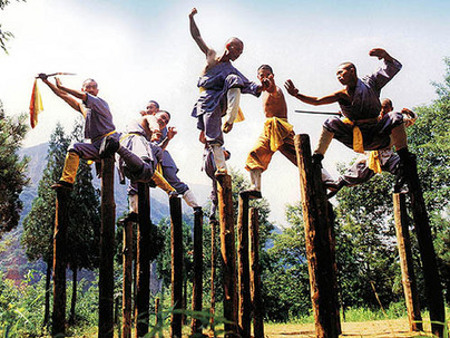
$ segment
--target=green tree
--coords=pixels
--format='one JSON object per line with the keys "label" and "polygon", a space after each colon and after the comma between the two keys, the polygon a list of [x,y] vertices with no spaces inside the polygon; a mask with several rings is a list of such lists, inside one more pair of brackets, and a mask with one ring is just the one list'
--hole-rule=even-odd
{"label": "green tree", "polygon": [[286,209],[287,220],[291,227],[284,229],[282,233],[276,233],[272,235],[273,246],[267,250],[265,269],[263,270],[262,281],[264,300],[267,318],[274,321],[286,321],[303,316],[308,315],[311,308],[311,304],[308,271],[305,246],[304,227],[302,216],[301,206],[299,205],[288,205]]}
{"label": "green tree", "polygon": [[24,230],[22,236],[21,241],[25,248],[27,257],[32,261],[36,261],[41,259],[47,264],[46,281],[46,296],[44,318],[44,326],[48,323],[49,316],[50,288],[50,282],[53,259],[53,234],[55,218],[55,203],[56,195],[54,191],[50,188],[52,184],[58,180],[64,164],[65,154],[70,142],[69,138],[65,134],[62,125],[58,124],[51,136],[47,158],[47,165],[38,186],[38,196],[33,200],[31,210],[24,220],[23,223]]}
{"label": "green tree", "polygon": [[435,239],[434,243],[437,254],[441,276],[445,286],[444,290],[447,302],[450,303],[450,232],[449,207],[450,189],[449,185],[450,179],[450,145],[448,141],[450,126],[450,57],[443,60],[446,65],[446,71],[443,83],[433,83],[436,89],[437,97],[431,104],[417,107],[415,109],[419,116],[415,125],[409,131],[409,146],[412,152],[417,155],[417,164],[425,201],[430,218],[430,222]]}
{"label": "green tree", "polygon": [[[86,161],[81,159],[77,174],[77,178],[70,196],[69,209],[70,221],[68,231],[68,253],[67,258],[69,266],[72,272],[72,294],[69,321],[70,325],[74,323],[76,319],[75,311],[77,296],[77,279],[78,271],[82,269],[92,270],[98,267],[99,259],[100,225],[100,194],[98,190],[93,187],[92,182],[93,177],[91,167]],[[77,142],[81,142],[83,138],[83,121],[80,119],[75,126],[71,136],[71,140]]]}
{"label": "green tree", "polygon": [[18,225],[22,206],[19,196],[28,181],[26,174],[28,158],[20,159],[18,153],[24,138],[28,129],[27,125],[25,124],[26,116],[21,114],[19,117],[6,117],[2,102],[0,101],[0,200],[0,239],[4,232],[9,231]]}

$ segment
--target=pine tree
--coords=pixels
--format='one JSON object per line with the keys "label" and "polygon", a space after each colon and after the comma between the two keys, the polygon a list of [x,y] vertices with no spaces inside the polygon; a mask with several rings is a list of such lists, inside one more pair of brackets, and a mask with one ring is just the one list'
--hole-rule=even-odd
{"label": "pine tree", "polygon": [[[77,272],[82,269],[92,270],[98,267],[99,253],[100,229],[100,200],[99,191],[93,187],[92,182],[93,177],[91,167],[85,160],[80,160],[77,176],[71,195],[69,208],[70,220],[68,232],[68,255],[67,257],[69,266],[72,271],[73,282],[72,297],[69,319],[69,323],[74,323],[76,318],[75,310],[77,295]],[[72,133],[71,139],[79,143],[83,137],[83,127],[80,120],[76,125]]]}
{"label": "pine tree", "polygon": [[9,231],[18,225],[22,206],[19,196],[28,181],[26,174],[28,159],[20,159],[18,153],[28,128],[25,123],[26,116],[22,115],[17,118],[7,117],[4,112],[2,103],[0,100],[0,193],[0,239],[4,232]]}
{"label": "pine tree", "polygon": [[48,324],[49,314],[50,282],[53,258],[53,236],[55,217],[55,207],[56,193],[50,188],[52,184],[58,180],[64,164],[65,155],[70,141],[65,134],[61,125],[57,124],[55,131],[52,133],[47,156],[47,165],[38,186],[38,195],[33,201],[31,211],[25,218],[23,222],[24,231],[21,240],[26,250],[27,257],[32,261],[41,259],[47,264],[46,283],[46,297],[45,304],[44,325]]}

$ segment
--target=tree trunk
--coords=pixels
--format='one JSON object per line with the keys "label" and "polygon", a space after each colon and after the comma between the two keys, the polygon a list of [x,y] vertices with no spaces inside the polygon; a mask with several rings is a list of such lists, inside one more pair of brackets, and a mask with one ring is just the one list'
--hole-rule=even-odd
{"label": "tree trunk", "polygon": [[65,323],[66,301],[66,269],[67,263],[66,259],[67,227],[69,221],[68,206],[69,193],[65,190],[60,189],[57,193],[56,211],[53,248],[53,275],[54,289],[53,302],[52,325],[52,335],[54,336],[58,335],[65,336]]}
{"label": "tree trunk", "polygon": [[[182,226],[182,222],[181,199],[174,197],[170,197],[170,204],[171,228],[171,273],[172,295],[172,306],[174,310],[181,310],[183,307],[183,247]],[[171,337],[175,337],[182,338],[182,317],[181,313],[173,313],[171,320]]]}
{"label": "tree trunk", "polygon": [[249,203],[248,194],[242,192],[239,197],[238,225],[237,229],[238,235],[238,295],[239,295],[238,302],[238,317],[239,333],[242,338],[250,338],[251,322],[251,318],[250,314],[251,308],[250,285],[249,266],[249,226],[248,228]]}
{"label": "tree trunk", "polygon": [[73,267],[75,268],[72,268],[72,291],[71,306],[70,310],[69,323],[70,325],[74,325],[76,320],[76,315],[75,308],[76,310],[77,292],[77,271],[78,271],[77,267]]}
{"label": "tree trunk", "polygon": [[[203,278],[203,212],[196,212],[194,215],[194,240],[193,238],[194,246],[194,255],[193,259],[194,277],[193,285],[192,306],[192,311],[202,311]],[[202,334],[201,325],[201,321],[193,316],[191,324],[191,328],[192,334],[200,335]]]}
{"label": "tree trunk", "polygon": [[405,194],[393,193],[395,225],[402,273],[402,281],[407,309],[409,322],[411,331],[423,331],[422,320],[420,310],[419,298],[413,264],[413,260],[408,225],[408,216],[406,210]]}
{"label": "tree trunk", "polygon": [[250,208],[250,258],[249,262],[250,266],[250,284],[253,314],[254,338],[264,338],[264,325],[263,321],[264,315],[261,291],[261,283],[259,259],[259,229],[258,210],[254,208]]}
{"label": "tree trunk", "polygon": [[123,240],[123,288],[122,311],[122,338],[131,338],[131,315],[132,311],[131,304],[132,294],[131,296],[132,274],[133,248],[133,223],[129,221],[124,223]]}
{"label": "tree trunk", "polygon": [[433,334],[439,337],[444,337],[445,314],[445,310],[442,292],[442,287],[438,270],[436,255],[434,249],[431,229],[420,183],[415,159],[411,159],[405,166],[407,174],[412,210],[422,263],[423,269],[423,274],[425,282],[425,289],[427,297],[431,324]]}
{"label": "tree trunk", "polygon": [[224,318],[230,322],[224,325],[225,329],[225,337],[233,337],[237,335],[237,306],[236,271],[236,254],[235,241],[234,218],[234,212],[232,196],[232,190],[231,177],[228,175],[221,175],[217,177],[218,185],[218,197],[219,203],[220,225],[221,253],[223,267],[224,301],[223,300]]}
{"label": "tree trunk", "polygon": [[114,197],[114,157],[102,159],[101,201],[101,224],[100,247],[99,285],[99,329],[98,336],[104,338],[113,338],[114,332],[114,270],[115,238],[115,209],[116,207]]}
{"label": "tree trunk", "polygon": [[45,289],[45,301],[44,316],[43,327],[48,326],[49,322],[50,307],[50,303],[51,285],[50,285],[52,269],[51,270],[51,265],[47,262],[46,276]]}
{"label": "tree trunk", "polygon": [[321,169],[318,165],[314,165],[311,160],[311,154],[309,136],[304,134],[295,136],[295,144],[300,175],[303,215],[305,226],[306,249],[310,279],[311,295],[315,321],[316,337],[338,337],[340,333],[340,322],[338,310],[338,302],[334,250],[333,225],[331,211],[327,201],[321,177]]}
{"label": "tree trunk", "polygon": [[150,229],[151,225],[150,216],[150,203],[149,188],[147,184],[142,183],[138,183],[138,214],[139,220],[137,238],[137,257],[136,310],[135,321],[136,319],[136,338],[143,337],[148,333],[149,319],[149,297],[150,261],[149,248],[151,244],[150,241]]}
{"label": "tree trunk", "polygon": [[211,316],[210,321],[211,333],[215,338],[215,324],[214,320],[215,312],[215,304],[216,298],[215,291],[216,269],[217,246],[216,245],[216,229],[218,224],[216,220],[210,221],[211,231],[211,288],[210,293],[211,301],[210,312]]}

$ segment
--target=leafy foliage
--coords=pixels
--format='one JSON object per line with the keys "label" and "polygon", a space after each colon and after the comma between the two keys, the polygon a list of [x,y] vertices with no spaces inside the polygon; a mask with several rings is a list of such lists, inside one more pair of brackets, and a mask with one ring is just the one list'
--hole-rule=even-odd
{"label": "leafy foliage", "polygon": [[[0,25],[0,48],[2,48],[5,53],[9,53],[8,52],[6,45],[7,41],[8,41],[15,36],[11,33],[11,32],[3,30],[2,31],[1,24]],[[10,2],[9,0],[0,0],[0,10],[4,10],[5,8]],[[25,0],[15,0],[19,2],[21,1],[25,2]]]}
{"label": "leafy foliage", "polygon": [[2,103],[0,102],[0,200],[0,238],[4,232],[9,231],[18,225],[22,206],[19,196],[28,181],[26,173],[28,158],[20,159],[17,153],[25,136],[28,129],[25,123],[26,116],[23,114],[16,118],[5,116]]}

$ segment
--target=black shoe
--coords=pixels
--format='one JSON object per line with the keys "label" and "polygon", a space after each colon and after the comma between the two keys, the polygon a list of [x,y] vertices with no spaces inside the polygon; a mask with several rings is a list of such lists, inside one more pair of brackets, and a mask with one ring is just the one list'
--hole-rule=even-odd
{"label": "black shoe", "polygon": [[99,151],[99,154],[100,158],[107,158],[113,156],[120,146],[119,142],[114,135],[110,135],[108,136],[103,138]]}
{"label": "black shoe", "polygon": [[257,190],[244,190],[246,191],[242,191],[240,194],[243,198],[247,197],[249,199],[258,199],[262,198],[262,196],[261,191]]}
{"label": "black shoe", "polygon": [[405,193],[409,191],[407,185],[409,174],[407,169],[417,164],[415,164],[416,155],[412,154],[408,150],[404,148],[397,152],[400,158],[400,161],[398,165],[398,171],[395,177],[395,182],[393,188],[393,193]]}
{"label": "black shoe", "polygon": [[52,185],[51,184],[51,189],[58,191],[59,190],[71,191],[73,188],[73,184],[68,182],[62,181],[61,180],[56,183]]}
{"label": "black shoe", "polygon": [[332,182],[329,182],[325,183],[325,188],[330,191],[327,194],[327,198],[329,199],[336,195],[345,185],[344,181],[340,179],[340,180]]}
{"label": "black shoe", "polygon": [[138,222],[138,214],[134,212],[130,212],[124,217],[118,220],[118,224],[123,226],[124,225],[129,222]]}
{"label": "black shoe", "polygon": [[324,157],[323,155],[318,153],[314,153],[312,156],[312,164],[315,165],[320,166],[318,167],[322,168],[322,161]]}

